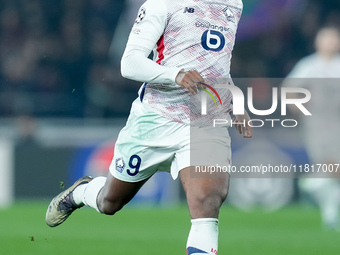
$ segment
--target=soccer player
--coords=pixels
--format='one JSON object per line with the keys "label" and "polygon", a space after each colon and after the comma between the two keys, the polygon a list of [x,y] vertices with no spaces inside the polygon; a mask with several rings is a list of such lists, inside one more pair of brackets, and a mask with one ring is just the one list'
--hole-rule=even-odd
{"label": "soccer player", "polygon": [[[202,117],[192,103],[201,98],[205,84],[213,87],[225,79],[229,79],[231,54],[234,44],[235,36],[243,5],[241,0],[190,1],[186,0],[148,0],[141,7],[134,25],[131,31],[121,63],[121,72],[124,77],[138,81],[144,82],[139,91],[139,96],[133,103],[126,126],[121,130],[116,143],[114,155],[108,176],[93,178],[84,176],[72,186],[54,198],[47,209],[46,221],[49,226],[53,227],[63,223],[74,210],[85,205],[89,206],[104,214],[113,215],[132,199],[145,182],[157,171],[169,171],[175,180],[179,175],[185,191],[192,224],[187,243],[187,254],[217,254],[218,246],[218,221],[219,209],[227,196],[229,183],[229,174],[225,172],[218,175],[218,178],[195,178],[190,174],[196,164],[191,156],[191,126],[199,134],[194,141],[196,147],[208,148],[206,158],[208,163],[223,165],[230,164],[230,139],[228,133],[228,125],[221,126],[212,132],[212,127],[200,126],[200,119],[209,122],[215,110],[229,115],[231,108],[231,94],[227,89],[219,93],[222,106],[215,108],[213,103],[208,108],[208,115]],[[252,129],[249,125],[240,124],[235,127],[245,137],[252,137]],[[247,113],[235,117],[237,122],[245,123],[250,119]],[[147,58],[153,50],[153,60]],[[199,139],[201,134],[204,139]]]}
{"label": "soccer player", "polygon": [[339,28],[332,26],[327,26],[322,28],[318,31],[316,36],[314,45],[315,45],[316,52],[310,55],[303,58],[294,66],[293,70],[289,73],[288,78],[340,78],[340,35]]}
{"label": "soccer player", "polygon": [[[284,82],[288,86],[294,84],[305,87],[311,92],[312,99],[308,106],[313,116],[301,119],[301,132],[307,152],[312,164],[324,164],[324,166],[332,167],[332,164],[340,164],[339,160],[340,150],[339,151],[340,137],[337,133],[340,125],[340,116],[339,118],[340,102],[339,98],[340,92],[339,82],[340,74],[340,33],[337,27],[328,26],[319,30],[316,36],[315,43],[316,52],[306,57],[299,61],[288,76],[291,82]],[[340,185],[339,176],[334,175],[336,166],[333,166],[333,170],[328,171],[324,168],[321,174],[317,173],[307,175],[308,178],[299,180],[299,187],[316,201],[321,211],[322,223],[326,229],[338,229],[338,223],[340,204]],[[320,132],[325,126],[328,128],[326,132]]]}

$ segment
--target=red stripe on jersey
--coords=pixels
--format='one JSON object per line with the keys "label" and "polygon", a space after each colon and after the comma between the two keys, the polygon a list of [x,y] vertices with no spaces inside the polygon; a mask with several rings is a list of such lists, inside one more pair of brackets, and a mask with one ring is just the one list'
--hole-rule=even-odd
{"label": "red stripe on jersey", "polygon": [[158,41],[157,44],[158,60],[157,59],[156,63],[160,64],[161,62],[164,58],[164,53],[163,55],[164,49],[164,35],[162,35]]}

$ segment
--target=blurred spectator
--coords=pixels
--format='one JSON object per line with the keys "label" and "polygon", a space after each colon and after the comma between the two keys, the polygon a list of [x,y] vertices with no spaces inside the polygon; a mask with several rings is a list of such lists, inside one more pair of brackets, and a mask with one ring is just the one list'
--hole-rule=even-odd
{"label": "blurred spectator", "polygon": [[[84,92],[87,82],[88,72],[99,63],[108,64],[108,53],[111,39],[115,31],[115,26],[124,7],[124,1],[100,0],[33,0],[27,1],[13,0],[0,2],[0,117],[11,117],[28,113],[38,117],[85,117],[85,108],[89,99]],[[110,91],[116,90],[113,84],[107,84]],[[115,114],[108,114],[109,117]]]}
{"label": "blurred spectator", "polygon": [[[2,0],[0,4],[0,117],[13,117],[28,112],[36,117],[114,117],[128,114],[129,104],[136,96],[138,86],[133,82],[121,78],[119,68],[120,58],[126,42],[130,28],[136,17],[137,10],[144,0],[32,0],[28,1],[16,0]],[[235,77],[284,77],[297,60],[312,50],[311,38],[323,23],[340,24],[340,2],[332,0],[298,0],[305,9],[297,10],[291,7],[294,1],[288,1],[289,6],[285,8],[275,25],[260,33],[254,35],[237,43],[234,54],[231,74]],[[105,87],[97,86],[95,91],[106,89],[105,97],[99,104],[90,91],[94,88],[93,72],[97,73],[99,65],[102,70],[95,80],[105,80]],[[289,18],[288,11],[294,11],[294,18]],[[267,13],[262,15],[270,15],[271,5],[266,8]],[[252,4],[244,1],[245,9]],[[258,3],[265,3],[265,0],[258,0]],[[110,51],[111,60],[107,59]]]}

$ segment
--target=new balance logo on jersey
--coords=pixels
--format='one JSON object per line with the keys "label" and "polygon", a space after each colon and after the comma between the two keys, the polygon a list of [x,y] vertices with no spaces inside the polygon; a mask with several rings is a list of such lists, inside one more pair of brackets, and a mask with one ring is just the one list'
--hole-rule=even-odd
{"label": "new balance logo on jersey", "polygon": [[194,13],[194,8],[186,7],[185,6],[184,13]]}

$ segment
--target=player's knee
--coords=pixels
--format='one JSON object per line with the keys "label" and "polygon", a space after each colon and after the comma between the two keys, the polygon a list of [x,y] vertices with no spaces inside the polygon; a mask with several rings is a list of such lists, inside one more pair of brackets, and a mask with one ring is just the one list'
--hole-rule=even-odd
{"label": "player's knee", "polygon": [[98,202],[98,208],[101,213],[108,215],[113,215],[117,212],[123,208],[124,204],[124,203],[119,200],[112,200],[104,199],[100,201],[96,201]]}
{"label": "player's knee", "polygon": [[220,191],[219,198],[220,196],[221,202],[222,204],[226,199],[228,195],[228,190],[229,190],[227,186],[225,187],[223,187]]}
{"label": "player's knee", "polygon": [[223,203],[226,199],[228,194],[228,188],[223,188],[225,187],[209,192],[196,193],[192,199],[191,198],[193,205],[194,203],[194,207],[199,209],[200,210],[204,210],[209,211],[218,212]]}
{"label": "player's knee", "polygon": [[226,199],[228,194],[228,186],[224,186],[217,189],[207,193],[206,195],[206,199],[216,201],[215,203],[219,208]]}
{"label": "player's knee", "polygon": [[207,207],[205,206],[210,206],[211,208],[215,210],[219,210],[225,200],[226,200],[228,192],[220,191],[219,192],[208,194],[200,200],[202,206]]}
{"label": "player's knee", "polygon": [[222,204],[221,199],[215,196],[207,196],[203,198],[197,197],[188,201],[188,203],[190,214],[192,218],[217,218],[218,216],[221,205]]}

